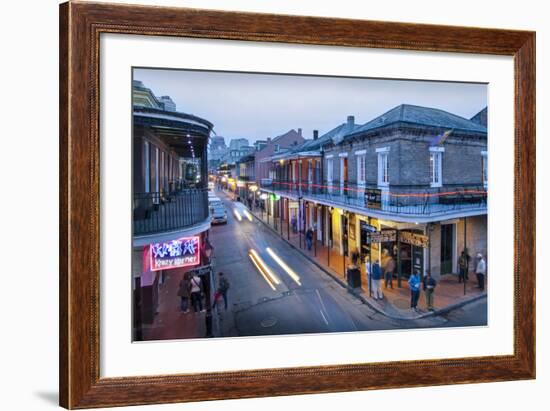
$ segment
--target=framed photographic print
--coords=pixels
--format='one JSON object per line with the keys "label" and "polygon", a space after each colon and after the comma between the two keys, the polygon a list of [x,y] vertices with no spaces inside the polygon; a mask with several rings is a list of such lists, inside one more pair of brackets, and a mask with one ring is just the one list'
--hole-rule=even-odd
{"label": "framed photographic print", "polygon": [[71,2],[60,5],[60,404],[68,409],[527,379],[535,377],[535,36],[534,32],[139,6]]}

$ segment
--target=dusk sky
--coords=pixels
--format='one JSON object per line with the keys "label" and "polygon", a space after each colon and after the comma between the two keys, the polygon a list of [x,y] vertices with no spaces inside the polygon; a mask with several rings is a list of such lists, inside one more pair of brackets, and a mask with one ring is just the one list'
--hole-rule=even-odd
{"label": "dusk sky", "polygon": [[227,145],[232,138],[247,138],[251,144],[256,140],[276,137],[292,129],[302,128],[304,138],[312,138],[313,129],[319,130],[319,136],[344,122],[348,115],[354,115],[356,123],[362,124],[403,103],[412,104],[437,108],[468,118],[473,116],[487,105],[487,84],[386,80],[355,78],[303,76],[201,71],[145,69],[134,69],[134,80],[140,80],[158,96],[168,95],[175,101],[178,111],[197,115],[213,123],[216,134],[224,136]]}

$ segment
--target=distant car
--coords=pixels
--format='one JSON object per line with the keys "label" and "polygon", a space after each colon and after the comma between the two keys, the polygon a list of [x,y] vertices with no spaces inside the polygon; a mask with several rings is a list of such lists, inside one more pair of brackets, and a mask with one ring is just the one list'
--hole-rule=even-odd
{"label": "distant car", "polygon": [[216,202],[210,203],[211,224],[223,224],[227,223],[227,212],[225,207],[221,201]]}

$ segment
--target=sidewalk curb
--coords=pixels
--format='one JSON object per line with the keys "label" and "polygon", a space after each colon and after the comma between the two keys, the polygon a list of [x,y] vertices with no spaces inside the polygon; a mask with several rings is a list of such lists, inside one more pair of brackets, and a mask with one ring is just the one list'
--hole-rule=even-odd
{"label": "sidewalk curb", "polygon": [[358,299],[364,304],[368,306],[377,312],[389,318],[396,320],[414,320],[427,318],[444,314],[486,297],[487,293],[483,293],[451,305],[415,316],[402,316],[390,314],[371,302],[368,298],[364,297],[362,292],[358,292],[351,288],[342,280],[333,274],[311,257],[282,236],[274,229],[256,215],[243,204],[243,205],[254,217],[258,221],[268,228],[274,233],[316,266],[328,275],[337,283],[344,288],[351,294]]}

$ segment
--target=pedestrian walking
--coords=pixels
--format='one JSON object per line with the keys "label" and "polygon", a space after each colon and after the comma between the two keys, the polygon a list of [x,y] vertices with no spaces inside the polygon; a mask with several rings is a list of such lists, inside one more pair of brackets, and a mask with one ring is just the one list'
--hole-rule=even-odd
{"label": "pedestrian walking", "polygon": [[427,309],[430,311],[434,311],[434,294],[435,288],[437,284],[436,280],[432,277],[428,269],[425,276],[423,280],[423,287],[425,294]]}
{"label": "pedestrian walking", "polygon": [[418,312],[417,305],[420,293],[420,278],[418,270],[414,270],[416,271],[410,277],[408,281],[409,286],[411,293],[411,309]]}
{"label": "pedestrian walking", "polygon": [[393,289],[393,273],[394,275],[396,265],[394,260],[387,250],[385,250],[386,257],[384,263],[384,268],[383,266],[384,271],[385,287],[387,289],[389,284],[389,288]]}
{"label": "pedestrian walking", "polygon": [[462,252],[458,262],[459,268],[459,283],[468,281],[468,277],[469,263],[471,258],[468,253],[468,249],[467,248],[462,251]]}
{"label": "pedestrian walking", "polygon": [[308,251],[311,251],[313,239],[313,231],[311,227],[309,227],[306,232],[306,243]]}
{"label": "pedestrian walking", "polygon": [[220,298],[223,298],[224,302],[224,307],[226,311],[228,307],[227,293],[230,286],[230,284],[223,272],[219,272],[218,274],[219,278],[218,283],[218,287],[216,292],[214,296],[214,302],[212,308],[215,308]]}
{"label": "pedestrian walking", "polygon": [[481,291],[485,289],[485,279],[487,267],[486,266],[486,262],[482,254],[478,253],[477,255],[476,274],[478,282],[478,287]]}
{"label": "pedestrian walking", "polygon": [[185,313],[189,313],[189,302],[191,287],[190,281],[188,273],[185,273],[180,281],[177,295],[180,297],[180,309]]}
{"label": "pedestrian walking", "polygon": [[382,299],[384,298],[381,288],[381,282],[383,274],[378,260],[375,260],[372,266],[372,293],[375,300]]}
{"label": "pedestrian walking", "polygon": [[191,286],[191,302],[195,313],[204,311],[202,304],[202,295],[203,291],[201,278],[195,273],[191,278],[190,282]]}
{"label": "pedestrian walking", "polygon": [[297,220],[296,215],[293,215],[291,219],[291,223],[293,231],[293,233],[296,233],[297,231]]}

